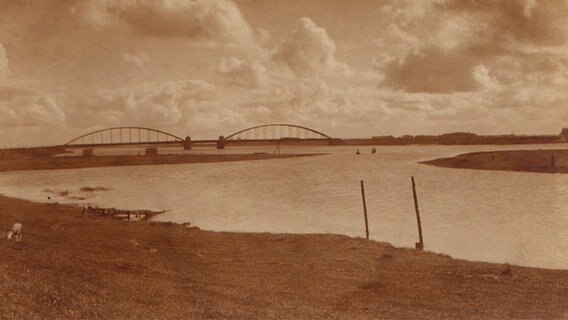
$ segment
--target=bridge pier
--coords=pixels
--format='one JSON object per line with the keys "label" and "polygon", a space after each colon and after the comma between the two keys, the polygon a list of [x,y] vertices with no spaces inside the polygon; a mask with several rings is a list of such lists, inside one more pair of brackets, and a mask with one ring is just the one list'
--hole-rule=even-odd
{"label": "bridge pier", "polygon": [[154,147],[149,147],[151,148],[146,148],[145,151],[145,155],[148,156],[154,156],[158,155],[158,149]]}
{"label": "bridge pier", "polygon": [[220,135],[217,141],[217,149],[225,149],[225,140],[224,136]]}
{"label": "bridge pier", "polygon": [[335,138],[329,138],[328,140],[328,144],[331,145],[340,145],[341,143],[341,139]]}
{"label": "bridge pier", "polygon": [[186,136],[185,140],[183,142],[183,146],[184,150],[191,150],[191,138],[188,136]]}

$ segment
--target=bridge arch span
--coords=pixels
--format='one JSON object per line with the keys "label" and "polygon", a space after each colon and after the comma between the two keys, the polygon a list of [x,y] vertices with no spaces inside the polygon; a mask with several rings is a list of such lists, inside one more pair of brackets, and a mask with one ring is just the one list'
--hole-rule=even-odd
{"label": "bridge arch span", "polygon": [[75,138],[63,144],[67,146],[76,145],[102,145],[125,144],[165,143],[170,142],[183,142],[182,138],[170,133],[163,131],[146,127],[122,126],[102,129],[90,132]]}
{"label": "bridge arch span", "polygon": [[322,132],[307,127],[291,124],[276,123],[278,124],[266,124],[252,127],[238,131],[225,137],[225,140],[274,140],[290,138],[293,139],[333,139],[330,136]]}

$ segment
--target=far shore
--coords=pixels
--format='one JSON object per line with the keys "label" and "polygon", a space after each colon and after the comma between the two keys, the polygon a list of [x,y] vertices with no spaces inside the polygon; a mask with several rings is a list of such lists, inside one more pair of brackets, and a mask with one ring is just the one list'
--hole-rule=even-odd
{"label": "far shore", "polygon": [[279,154],[257,153],[251,153],[249,154],[190,154],[176,155],[172,154],[158,155],[130,155],[108,156],[64,156],[60,157],[48,156],[26,156],[13,159],[8,159],[0,160],[0,171],[33,170],[60,169],[90,168],[95,167],[128,166],[197,163],[256,160],[281,159],[311,156],[322,155],[320,154]]}
{"label": "far shore", "polygon": [[454,157],[442,158],[421,162],[424,164],[450,168],[458,168],[488,170],[515,171],[528,172],[551,173],[568,173],[568,149],[559,149],[557,150],[524,150],[502,151],[480,152],[462,154]]}
{"label": "far shore", "polygon": [[23,224],[23,241],[18,243],[0,239],[0,313],[3,319],[314,319],[557,319],[568,317],[568,270],[553,270],[460,260],[436,253],[394,247],[386,243],[332,234],[310,235],[212,232],[170,223],[142,222],[127,222],[94,215],[82,216],[80,208],[68,205],[34,203],[0,196],[0,228],[6,232],[15,221]]}

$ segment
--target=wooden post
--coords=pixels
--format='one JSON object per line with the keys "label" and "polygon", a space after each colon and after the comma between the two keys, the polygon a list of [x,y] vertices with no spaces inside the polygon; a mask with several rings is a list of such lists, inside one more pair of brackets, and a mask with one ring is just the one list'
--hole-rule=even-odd
{"label": "wooden post", "polygon": [[365,225],[366,235],[366,239],[369,239],[369,234],[368,223],[367,212],[366,201],[365,197],[364,184],[363,180],[360,181],[361,187],[362,198],[364,211]]}
{"label": "wooden post", "polygon": [[415,248],[419,250],[423,250],[424,246],[423,239],[421,223],[420,215],[419,210],[417,197],[414,177],[411,177],[412,186],[414,202],[417,221],[419,236],[419,242],[415,244]]}

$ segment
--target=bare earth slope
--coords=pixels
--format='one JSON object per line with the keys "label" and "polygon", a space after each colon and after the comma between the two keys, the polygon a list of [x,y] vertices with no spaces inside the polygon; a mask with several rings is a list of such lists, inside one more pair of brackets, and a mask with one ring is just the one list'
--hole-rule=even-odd
{"label": "bare earth slope", "polygon": [[78,208],[51,204],[38,204],[0,196],[0,227],[7,231],[15,221],[24,225],[23,243],[0,241],[0,313],[4,319],[217,319],[253,318],[258,319],[358,319],[396,318],[452,319],[465,318],[544,318],[555,319],[568,317],[568,271],[548,270],[463,261],[432,253],[395,248],[387,244],[336,235],[286,235],[209,232],[174,224],[126,222],[91,216],[83,218]]}

